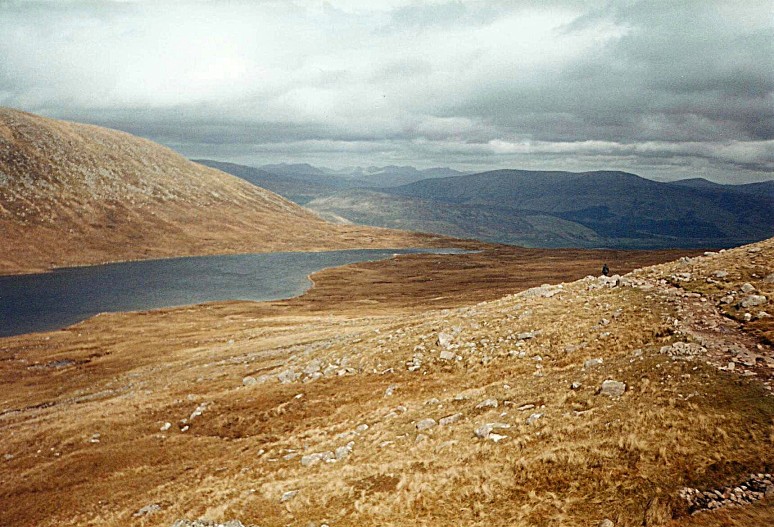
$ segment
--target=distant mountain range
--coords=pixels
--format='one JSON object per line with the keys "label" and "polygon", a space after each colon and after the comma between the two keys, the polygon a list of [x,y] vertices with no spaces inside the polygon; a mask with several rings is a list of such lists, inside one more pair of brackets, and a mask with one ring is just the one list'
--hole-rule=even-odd
{"label": "distant mountain range", "polygon": [[[665,183],[649,180],[630,173],[611,171],[583,172],[502,170],[466,175],[459,173],[451,177],[429,177],[401,185],[384,184],[382,172],[372,180],[363,175],[333,176],[328,171],[307,165],[278,165],[284,173],[281,181],[264,166],[262,170],[204,162],[220,169],[245,178],[302,204],[329,220],[436,233],[497,242],[539,247],[610,247],[623,248],[724,247],[760,240],[774,235],[774,181],[741,185],[722,185],[698,178]],[[418,177],[423,171],[403,170],[409,179]],[[368,181],[378,181],[380,185],[367,185]]]}

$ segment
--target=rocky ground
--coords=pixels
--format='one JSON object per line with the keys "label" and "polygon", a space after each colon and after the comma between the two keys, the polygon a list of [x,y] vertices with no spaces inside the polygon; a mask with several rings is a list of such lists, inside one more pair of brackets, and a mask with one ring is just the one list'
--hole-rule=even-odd
{"label": "rocky ground", "polygon": [[[444,296],[442,283],[452,284],[466,269],[432,274],[432,256],[404,258],[384,264],[361,264],[326,276],[351,276],[359,288],[325,306],[318,294],[328,288],[322,278],[306,301],[253,305],[238,303],[100,316],[63,331],[1,340],[0,453],[0,525],[354,526],[367,525],[770,525],[774,520],[772,473],[774,445],[773,351],[774,239],[750,246],[689,257],[611,277],[589,276],[503,295],[492,285],[479,303],[465,303],[462,291]],[[425,306],[394,302],[376,277],[400,276],[401,261],[416,271],[423,260],[427,279],[438,278]],[[418,279],[404,287],[420,299]]]}

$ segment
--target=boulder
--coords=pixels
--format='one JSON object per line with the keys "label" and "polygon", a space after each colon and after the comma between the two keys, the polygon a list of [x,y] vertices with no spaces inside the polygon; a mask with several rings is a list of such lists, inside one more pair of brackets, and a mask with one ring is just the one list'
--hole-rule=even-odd
{"label": "boulder", "polygon": [[602,384],[600,390],[600,395],[603,395],[611,397],[618,397],[624,394],[626,387],[625,383],[613,380],[605,380]]}

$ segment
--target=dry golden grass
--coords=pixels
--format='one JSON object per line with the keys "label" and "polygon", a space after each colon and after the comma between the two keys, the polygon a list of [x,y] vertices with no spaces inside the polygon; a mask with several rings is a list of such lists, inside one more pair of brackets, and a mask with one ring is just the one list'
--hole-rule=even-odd
{"label": "dry golden grass", "polygon": [[[774,444],[774,399],[764,385],[772,371],[756,366],[749,376],[718,370],[714,347],[694,360],[676,360],[659,350],[668,343],[694,340],[694,326],[715,304],[660,282],[690,266],[693,280],[683,285],[700,284],[719,264],[735,275],[724,287],[739,289],[744,278],[763,291],[774,259],[774,240],[758,244],[759,254],[737,249],[717,256],[661,265],[633,273],[634,287],[596,288],[596,279],[568,283],[548,298],[531,292],[429,312],[417,307],[317,312],[286,306],[222,304],[135,314],[102,315],[65,331],[4,339],[0,376],[0,430],[4,438],[0,491],[0,525],[170,525],[178,518],[234,519],[263,526],[535,525],[597,526],[604,517],[618,525],[769,525],[773,519],[771,503],[689,517],[676,494],[680,487],[714,488],[742,481],[751,472],[772,471]],[[316,359],[341,371],[309,382],[278,383],[277,375],[290,367],[300,373]],[[741,325],[718,333],[722,346],[759,344],[758,353],[771,355],[771,346]],[[302,466],[302,455],[330,451],[354,441],[350,456],[336,462]],[[473,435],[478,426],[499,421],[511,426],[495,430],[508,437],[497,443]],[[439,332],[451,334],[459,360],[441,361],[437,341]],[[617,399],[597,392],[606,378],[627,383],[627,391]],[[418,432],[416,422],[428,418],[438,419],[460,412],[459,421]],[[131,515],[152,502],[162,510],[136,519]],[[75,365],[57,369],[44,364],[65,358]],[[420,368],[410,372],[405,365],[421,352]],[[488,398],[497,398],[498,408],[475,408]],[[265,376],[267,380],[245,387],[243,378]],[[201,415],[183,424],[201,403],[207,403]],[[602,364],[584,368],[585,360],[603,358]],[[299,490],[295,497],[281,503],[283,492]],[[541,331],[531,339],[519,339],[519,333]],[[531,425],[525,421],[533,413],[544,414]]]}

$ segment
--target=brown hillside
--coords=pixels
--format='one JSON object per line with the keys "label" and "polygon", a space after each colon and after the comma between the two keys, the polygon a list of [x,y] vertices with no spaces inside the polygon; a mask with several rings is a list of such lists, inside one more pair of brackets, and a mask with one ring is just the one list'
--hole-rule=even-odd
{"label": "brown hillside", "polygon": [[132,135],[99,127],[54,120],[0,107],[0,238],[3,250],[0,254],[0,274],[46,270],[51,267],[99,263],[108,261],[219,253],[333,249],[359,247],[395,247],[426,244],[433,238],[373,228],[332,225],[275,194],[213,169],[193,163],[167,148]]}
{"label": "brown hillside", "polygon": [[[578,277],[599,268],[591,252],[519,250],[449,256],[420,255],[329,270],[315,275],[316,288],[298,299],[269,303],[230,302],[135,313],[102,315],[58,332],[0,338],[0,525],[200,527],[236,520],[229,525],[316,527],[416,526],[769,526],[774,522],[774,449],[774,358],[770,300],[774,295],[774,239],[758,244],[640,269],[620,277]],[[633,268],[637,254],[604,254],[616,273]],[[716,496],[711,501],[688,502],[685,487]],[[541,282],[538,269],[551,270],[541,278],[562,284],[526,288]]]}

